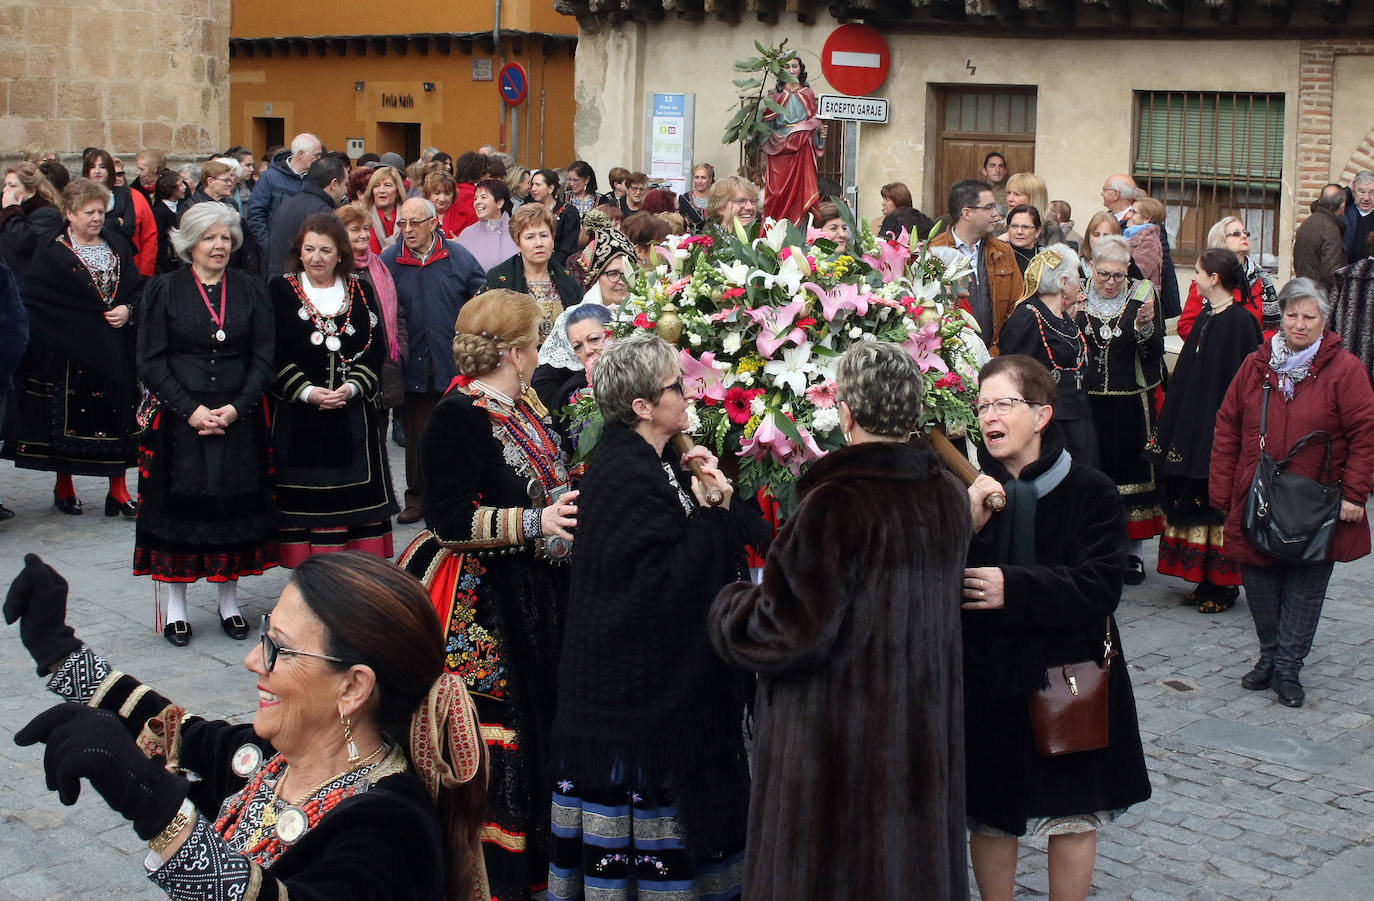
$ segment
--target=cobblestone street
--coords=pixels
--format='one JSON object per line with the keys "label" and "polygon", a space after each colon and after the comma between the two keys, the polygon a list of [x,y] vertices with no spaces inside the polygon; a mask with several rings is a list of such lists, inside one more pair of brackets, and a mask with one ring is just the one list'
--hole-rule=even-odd
{"label": "cobblestone street", "polygon": [[[1154,796],[1101,833],[1094,897],[1113,899],[1368,899],[1374,880],[1374,603],[1369,594],[1374,561],[1337,566],[1313,652],[1303,673],[1308,705],[1296,711],[1279,705],[1270,692],[1246,692],[1238,682],[1255,657],[1254,633],[1243,600],[1230,612],[1208,617],[1176,605],[1183,583],[1152,574],[1141,587],[1129,588],[1118,613],[1152,775]],[[36,551],[71,582],[69,623],[117,668],[132,673],[198,713],[246,721],[256,705],[253,677],[241,667],[250,643],[230,641],[219,629],[212,588],[200,583],[188,593],[195,638],[187,649],[174,649],[152,630],[152,582],[130,576],[134,523],[102,517],[103,479],[75,479],[87,512],[78,518],[61,515],[51,504],[52,476],[7,468],[0,498],[19,516],[0,527],[0,579],[6,585],[19,570],[24,552]],[[14,627],[0,635],[0,763],[9,775],[0,785],[0,900],[161,898],[143,875],[144,845],[87,785],[77,806],[67,809],[44,786],[41,749],[15,747],[8,736],[57,699],[44,691]],[[242,582],[240,599],[256,638],[257,617],[274,603],[289,574],[281,569]],[[1023,848],[1019,897],[1044,897],[1047,887],[1043,841]],[[394,542],[398,553],[417,529],[398,526]],[[393,469],[399,469],[400,450],[391,446]]]}

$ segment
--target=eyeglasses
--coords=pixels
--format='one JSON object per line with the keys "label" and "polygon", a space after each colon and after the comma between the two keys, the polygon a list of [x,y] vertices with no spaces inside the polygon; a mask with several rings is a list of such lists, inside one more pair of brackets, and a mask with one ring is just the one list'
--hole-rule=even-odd
{"label": "eyeglasses", "polygon": [[1036,230],[1037,226],[1030,224],[1012,224],[1007,227],[1012,231],[1031,231]]}
{"label": "eyeglasses", "polygon": [[984,416],[990,409],[998,415],[1008,415],[1019,403],[1028,406],[1041,406],[1042,404],[1029,401],[1023,398],[1004,397],[984,402],[979,402],[974,405],[974,410],[979,417]]}
{"label": "eyeglasses", "polygon": [[230,184],[234,183],[235,179],[233,175],[230,174],[226,174],[218,177],[213,177],[208,180],[213,181]]}
{"label": "eyeglasses", "polygon": [[1120,281],[1124,280],[1128,277],[1128,273],[1124,272],[1110,272],[1099,270],[1095,270],[1098,277],[1104,281]]}
{"label": "eyeglasses", "polygon": [[1243,237],[1248,238],[1252,235],[1249,231],[1236,231],[1234,232],[1226,232],[1224,237],[1231,238]]}
{"label": "eyeglasses", "polygon": [[988,204],[979,206],[969,206],[965,208],[984,211],[992,211],[997,209],[997,204],[995,201]]}
{"label": "eyeglasses", "polygon": [[278,645],[269,635],[270,621],[270,614],[263,613],[260,634],[260,646],[265,671],[270,673],[274,670],[278,656],[291,656],[310,657],[342,664],[344,660],[333,656],[297,650]]}
{"label": "eyeglasses", "polygon": [[406,220],[402,219],[395,222],[395,227],[403,230],[409,227],[413,226],[417,227],[436,218],[432,216],[414,220]]}
{"label": "eyeglasses", "polygon": [[647,185],[640,185],[638,186],[629,186],[627,189],[628,191],[636,193],[642,193],[647,191],[648,189]]}
{"label": "eyeglasses", "polygon": [[625,269],[620,269],[616,270],[606,269],[601,273],[601,277],[606,278],[610,278],[617,281],[625,276]]}
{"label": "eyeglasses", "polygon": [[661,397],[664,392],[673,391],[681,397],[685,397],[684,380],[680,376],[676,381],[659,389],[658,396]]}

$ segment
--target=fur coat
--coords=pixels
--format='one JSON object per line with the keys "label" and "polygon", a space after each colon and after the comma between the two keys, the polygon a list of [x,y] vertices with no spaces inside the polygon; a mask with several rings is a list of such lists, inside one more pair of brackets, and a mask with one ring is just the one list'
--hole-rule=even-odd
{"label": "fur coat", "polygon": [[922,442],[862,444],[835,452],[814,464],[796,486],[801,505],[773,542],[760,585],[736,584],[721,590],[708,619],[711,640],[723,658],[760,673],[755,711],[754,778],[750,808],[745,897],[753,899],[966,899],[968,894],[965,854],[962,701],[958,592],[971,528],[967,494]]}

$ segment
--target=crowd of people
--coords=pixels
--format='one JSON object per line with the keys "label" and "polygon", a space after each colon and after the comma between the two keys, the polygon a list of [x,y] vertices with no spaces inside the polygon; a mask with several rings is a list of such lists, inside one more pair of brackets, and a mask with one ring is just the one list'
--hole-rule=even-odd
{"label": "crowd of people", "polygon": [[[1325,278],[1296,277],[1278,291],[1235,215],[1214,224],[1184,300],[1175,279],[1164,204],[1112,174],[1083,233],[1037,174],[1010,172],[1001,153],[952,188],[937,221],[916,209],[904,183],[885,184],[877,233],[968,269],[955,291],[993,356],[978,376],[979,478],[964,487],[919,437],[923,375],[902,347],[861,342],[837,361],[837,410],[847,446],[812,465],[797,485],[798,508],[776,534],[707,448],[678,449],[690,408],[676,349],[651,333],[608,343],[609,316],[669,234],[757,231],[766,199],[754,182],[698,164],[681,196],[623,167],[609,170],[605,195],[589,163],[529,170],[489,146],[453,157],[430,147],[411,165],[394,152],[351,159],[303,133],[259,162],[243,147],[172,172],[160,151],[140,151],[129,183],[116,156],[90,147],[74,175],[41,147],[6,172],[0,227],[0,373],[5,458],[53,475],[56,509],[81,515],[73,475],[107,478],[106,516],[134,518],[133,574],[152,577],[163,636],[178,648],[192,641],[187,586],[214,582],[221,629],[238,641],[252,632],[238,605],[237,580],[282,565],[294,572],[244,663],[256,676],[260,708],[251,727],[203,720],[116,669],[66,625],[66,582],[31,554],[4,607],[60,703],[20,731],[20,744],[46,743],[49,780],[70,804],[83,777],[150,842],[149,876],[172,897],[240,898],[252,890],[335,897],[498,898],[966,897],[968,862],[984,901],[1012,898],[1020,839],[1047,836],[1052,899],[1083,899],[1091,889],[1097,830],[1151,794],[1116,612],[1124,587],[1146,579],[1144,542],[1159,537],[1158,570],[1193,583],[1179,602],[1220,614],[1246,589],[1259,655],[1240,683],[1295,707],[1332,566],[1370,553],[1364,506],[1374,474],[1374,328],[1364,302],[1374,270],[1317,236]],[[1340,485],[1339,523],[1320,558],[1296,563],[1256,548],[1242,519],[1265,447],[1295,473]],[[1103,738],[1058,746],[1038,699],[1084,662],[1101,681]],[[1364,242],[1374,204],[1374,173],[1362,173],[1315,227]],[[573,467],[566,404],[590,386],[605,424],[591,460]],[[801,89],[788,89],[781,153],[820,144]],[[810,224],[843,254],[853,239],[840,195],[810,206]],[[406,549],[392,546],[392,521],[425,525]],[[1184,345],[1170,368],[1164,349],[1171,319]],[[388,454],[404,448],[404,486],[393,486]],[[833,835],[850,839],[838,866]]]}

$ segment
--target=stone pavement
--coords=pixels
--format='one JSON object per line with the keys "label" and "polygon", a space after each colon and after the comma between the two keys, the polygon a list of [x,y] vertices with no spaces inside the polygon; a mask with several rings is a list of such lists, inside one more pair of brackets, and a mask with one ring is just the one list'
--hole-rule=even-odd
{"label": "stone pavement", "polygon": [[[1219,899],[1329,901],[1374,898],[1374,606],[1370,593],[1374,560],[1337,566],[1320,630],[1304,676],[1308,705],[1298,710],[1283,708],[1268,692],[1246,693],[1237,682],[1254,656],[1254,637],[1243,601],[1231,612],[1209,617],[1175,605],[1183,583],[1152,574],[1139,588],[1129,589],[1118,613],[1150,764],[1155,796],[1101,832],[1094,897],[1111,899]],[[99,479],[76,479],[88,512],[79,518],[60,515],[51,505],[51,477],[4,468],[0,498],[20,515],[0,528],[0,592],[19,569],[25,552],[37,551],[71,582],[69,622],[118,668],[133,673],[195,711],[245,721],[255,710],[254,678],[241,667],[250,644],[231,641],[218,629],[213,590],[201,583],[190,590],[190,617],[196,636],[188,649],[174,649],[152,631],[151,583],[129,575],[134,524],[101,516],[104,487]],[[7,776],[0,784],[0,900],[161,898],[142,874],[143,843],[87,786],[75,807],[63,807],[44,786],[40,750],[16,748],[7,737],[51,703],[13,627],[0,633],[0,763]],[[285,571],[243,581],[240,598],[250,623],[270,608],[288,578]],[[1043,839],[1022,849],[1018,898],[1044,897],[1047,887]],[[416,529],[397,527],[398,552]]]}

